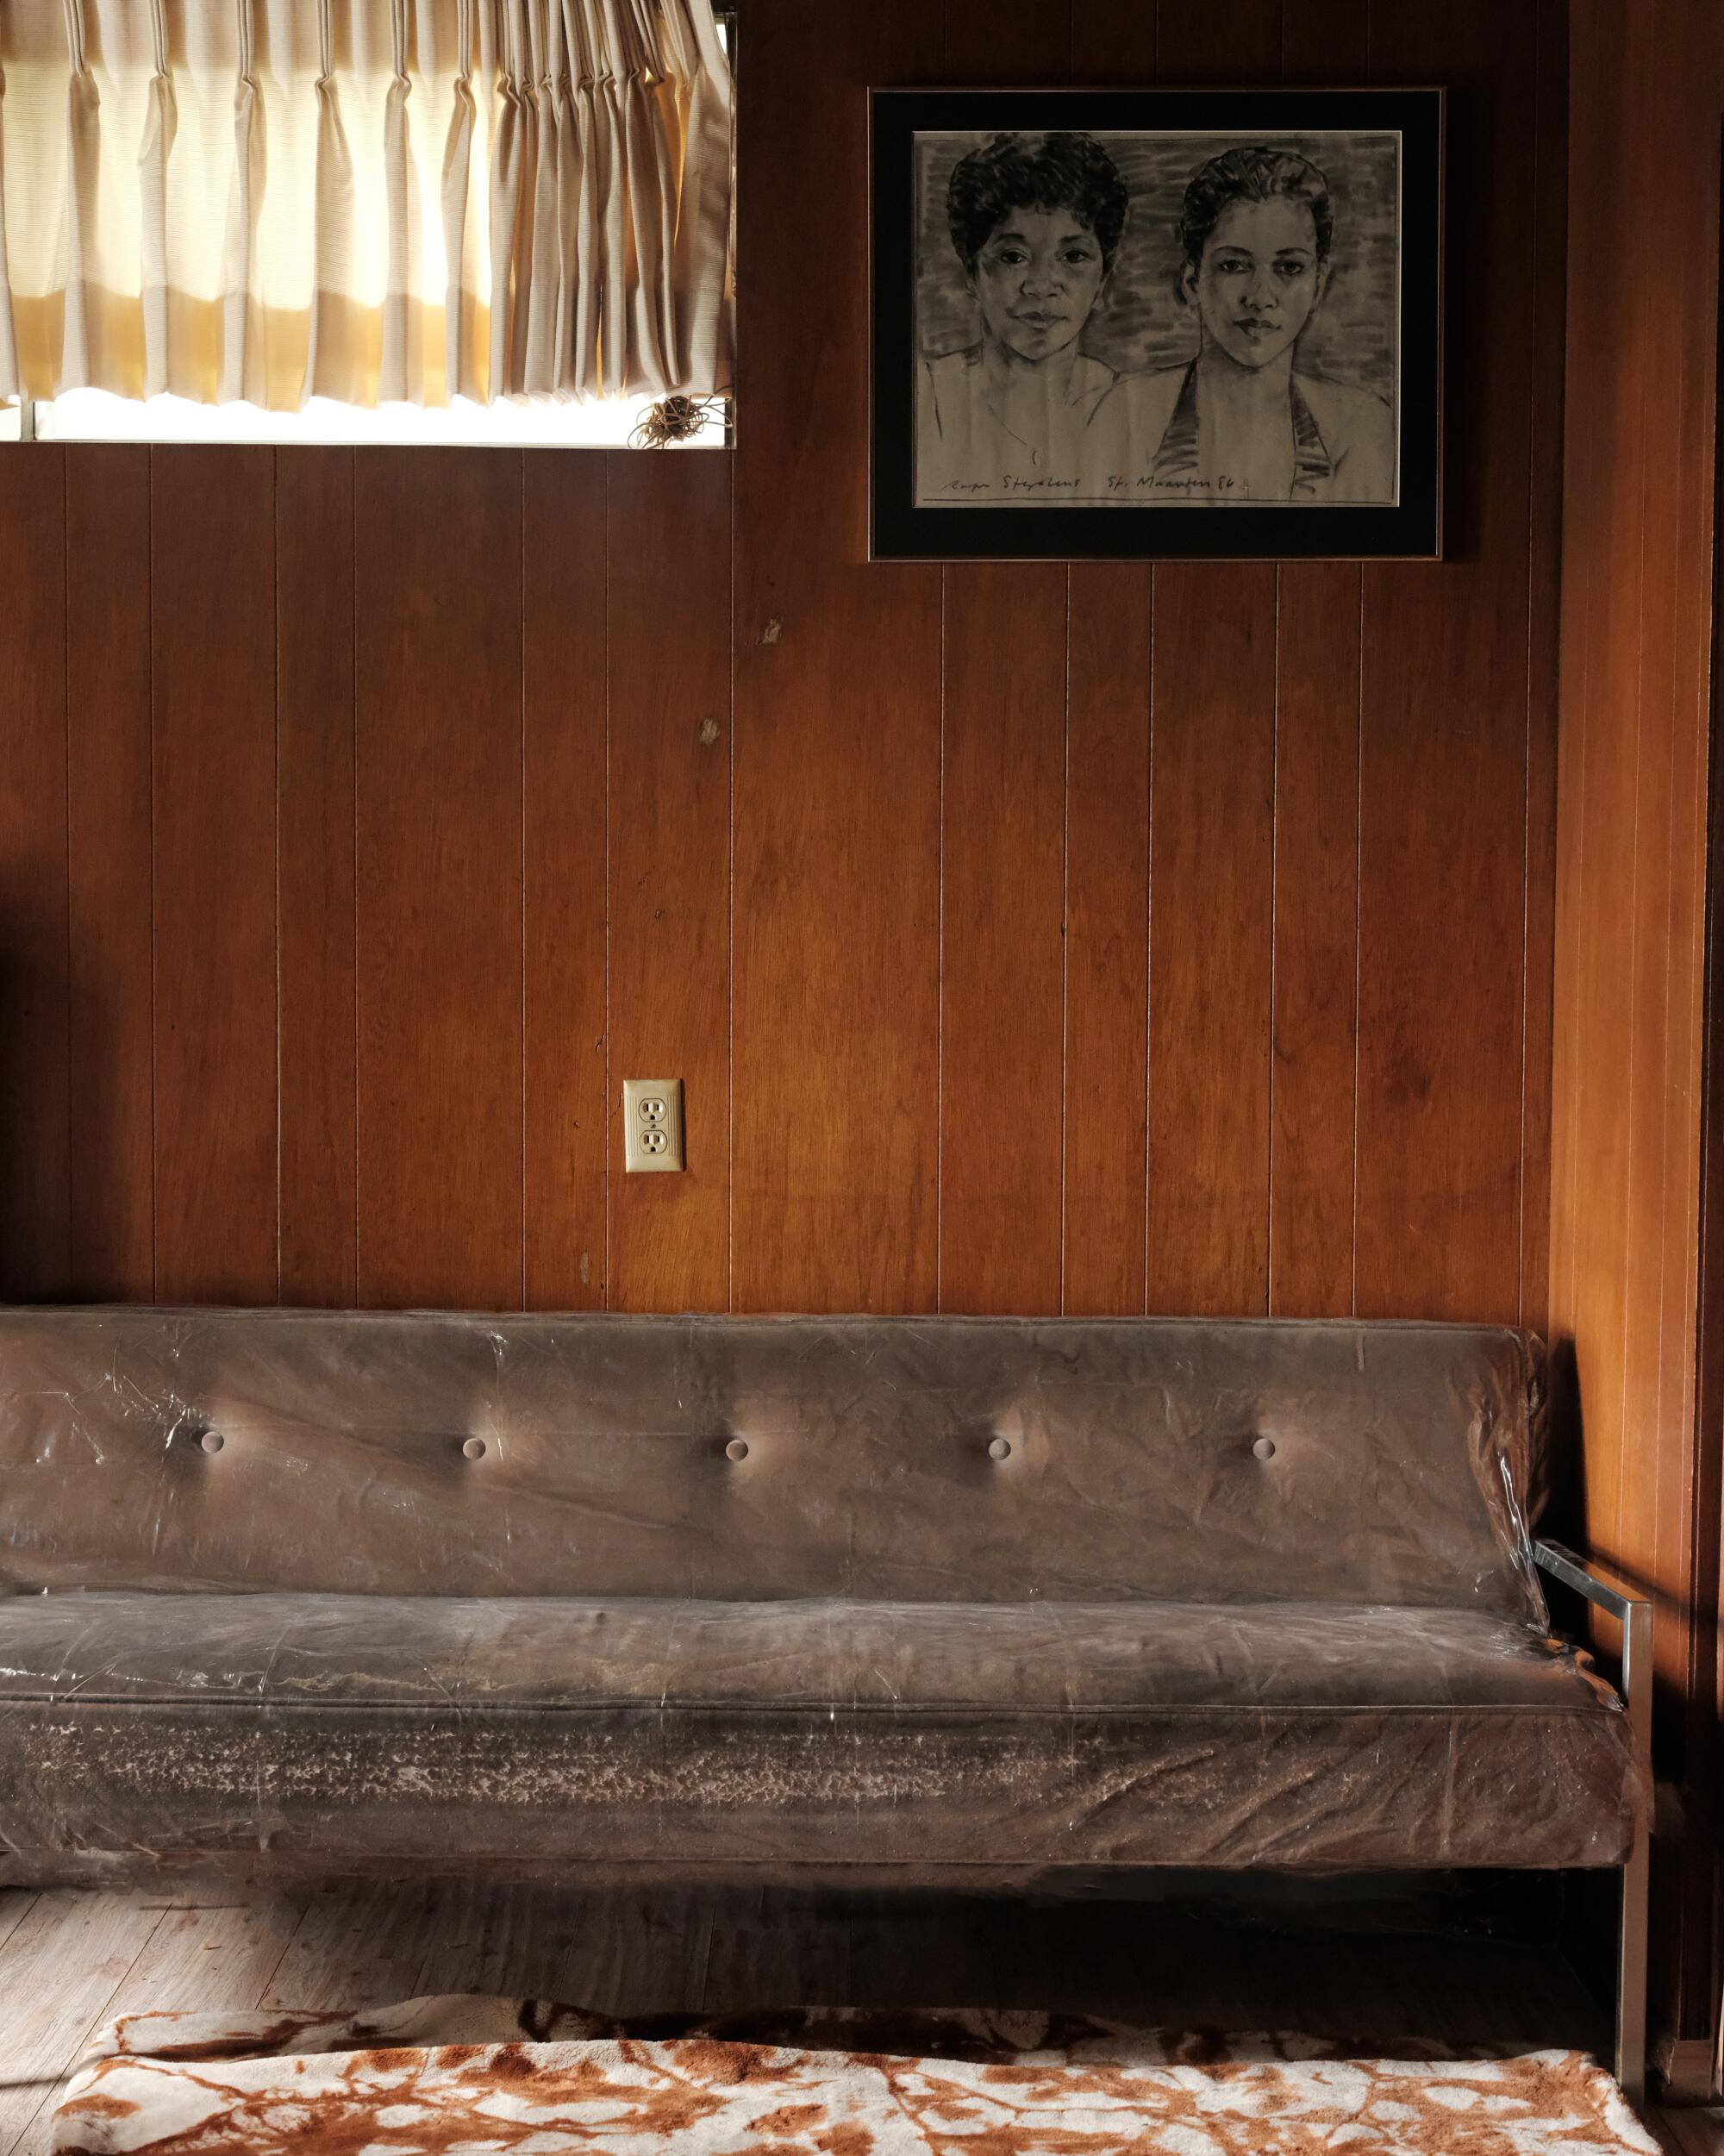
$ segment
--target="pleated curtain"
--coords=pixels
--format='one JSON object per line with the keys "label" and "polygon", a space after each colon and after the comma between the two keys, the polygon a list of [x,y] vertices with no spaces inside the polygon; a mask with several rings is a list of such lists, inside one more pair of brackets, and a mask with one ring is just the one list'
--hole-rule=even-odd
{"label": "pleated curtain", "polygon": [[312,396],[361,404],[725,391],[731,383],[732,89],[710,0],[0,0],[0,395],[47,398],[74,386],[294,409]]}

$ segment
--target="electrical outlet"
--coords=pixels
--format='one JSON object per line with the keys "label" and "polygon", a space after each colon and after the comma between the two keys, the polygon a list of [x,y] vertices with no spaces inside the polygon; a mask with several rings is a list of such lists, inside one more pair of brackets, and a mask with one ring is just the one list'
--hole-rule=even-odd
{"label": "electrical outlet", "polygon": [[624,1080],[625,1169],[627,1172],[678,1172],[684,1169],[683,1082],[678,1079],[648,1080]]}

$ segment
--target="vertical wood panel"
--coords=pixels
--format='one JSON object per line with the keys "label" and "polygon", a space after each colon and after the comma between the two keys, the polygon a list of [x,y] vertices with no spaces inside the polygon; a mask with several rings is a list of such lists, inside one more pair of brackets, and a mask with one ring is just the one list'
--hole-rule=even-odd
{"label": "vertical wood panel", "polygon": [[[1588,1537],[1654,1596],[1655,1771],[1679,1792],[1653,1842],[1653,2025],[1687,2043],[1709,2043],[1717,2028],[1717,1656],[1720,1444],[1715,1397],[1720,1304],[1715,1278],[1719,1078],[1703,1035],[1717,1028],[1704,974],[1708,795],[1718,801],[1713,737],[1720,101],[1724,96],[1724,23],[1700,0],[1658,0],[1630,11],[1586,0],[1573,9],[1566,441],[1551,1236],[1551,1317],[1579,1415],[1580,1503]],[[1707,1283],[1698,1274],[1702,1175],[1708,1207]],[[1664,214],[1672,198],[1690,207],[1678,222]]]}
{"label": "vertical wood panel", "polygon": [[1157,71],[1156,7],[1151,0],[1121,9],[1117,0],[1071,0],[1071,77],[1077,85],[1152,84]]}
{"label": "vertical wood panel", "polygon": [[66,450],[66,677],[70,1028],[71,1220],[70,1288],[80,1297],[149,1301],[154,1284],[151,803],[150,554],[150,451],[143,446],[80,446]]}
{"label": "vertical wood panel", "polygon": [[266,448],[165,448],[152,451],[151,529],[155,1025],[156,1294],[164,1301],[272,1303],[278,1296],[275,671],[273,453]]}
{"label": "vertical wood panel", "polygon": [[1279,78],[1282,55],[1283,0],[1155,0],[1158,78],[1165,84],[1273,84]]}
{"label": "vertical wood panel", "polygon": [[[1551,1249],[1552,1079],[1563,449],[1563,398],[1534,387],[1532,414],[1527,665],[1527,812],[1524,977],[1520,1322],[1544,1334],[1548,1326]],[[1565,332],[1567,181],[1568,10],[1564,0],[1540,0],[1533,248],[1535,278],[1534,337],[1540,375],[1556,376]]]}
{"label": "vertical wood panel", "polygon": [[604,1304],[607,1186],[606,1148],[607,869],[606,503],[609,455],[534,452],[524,459],[525,848],[526,1302],[530,1309],[590,1309]]}
{"label": "vertical wood panel", "polygon": [[70,1131],[68,1120],[67,750],[66,572],[66,510],[64,452],[47,447],[0,457],[0,1291],[14,1300],[51,1298],[67,1291],[70,1269]]}
{"label": "vertical wood panel", "polygon": [[[1277,575],[1275,826],[1269,1309],[1278,1315],[1343,1315],[1353,1309],[1354,1139],[1357,1109],[1357,991],[1361,571],[1345,564],[1283,564]],[[1283,80],[1362,84],[1369,74],[1369,0],[1285,0],[1280,29]]]}
{"label": "vertical wood panel", "polygon": [[1341,1316],[1352,1309],[1359,859],[1360,571],[1346,564],[1300,564],[1279,568],[1276,631],[1276,744],[1274,768],[1273,1070],[1271,1099],[1269,1308],[1277,1315]]}
{"label": "vertical wood panel", "polygon": [[[739,191],[739,254],[749,262],[750,395],[764,421],[740,425],[736,458],[734,878],[734,1304],[740,1309],[924,1309],[934,1301],[937,1205],[940,571],[918,566],[868,565],[866,557],[866,85],[929,80],[940,66],[940,16],[920,0],[895,0],[835,13],[772,0],[759,47],[775,55],[750,88],[748,180]],[[807,231],[822,234],[819,336],[784,327],[807,322]]]}
{"label": "vertical wood panel", "polygon": [[1203,1315],[1259,1313],[1266,1308],[1268,1270],[1270,1063],[1276,572],[1271,565],[1162,567],[1156,576],[1154,733],[1152,777],[1148,1300],[1151,1309]]}
{"label": "vertical wood panel", "polygon": [[1678,410],[1661,409],[1663,457],[1652,468],[1677,481],[1671,606],[1673,834],[1668,878],[1671,1026],[1667,1055],[1671,1103],[1654,1190],[1665,1201],[1660,1307],[1646,1314],[1658,1336],[1657,1480],[1651,1577],[1660,1590],[1678,1581],[1677,1640],[1655,1643],[1655,1661],[1671,1672],[1671,1720],[1678,1722],[1687,1833],[1666,1859],[1669,1902],[1679,1923],[1669,2023],[1683,2040],[1711,2044],[1721,2021],[1724,1849],[1707,1825],[1721,1817],[1721,1540],[1713,1530],[1724,1506],[1724,1419],[1717,1412],[1718,1347],[1724,1338],[1724,1298],[1717,1292],[1715,1218],[1702,1224],[1702,1201],[1724,1172],[1719,1100],[1724,1073],[1716,1059],[1724,972],[1708,972],[1708,940],[1719,943],[1718,833],[1724,828],[1724,784],[1710,769],[1716,737],[1716,484],[1718,473],[1720,109],[1724,106],[1724,19],[1702,0],[1674,0],[1665,50],[1683,53],[1684,66],[1665,77],[1675,97],[1683,192],[1697,204],[1684,236],[1713,272],[1696,277],[1676,266],[1680,235],[1661,228],[1652,290],[1679,297],[1680,396]]}
{"label": "vertical wood panel", "polygon": [[[1577,1290],[1576,1206],[1579,1146],[1576,1112],[1583,1012],[1571,986],[1579,961],[1585,913],[1580,890],[1584,798],[1577,794],[1588,720],[1583,638],[1591,626],[1585,603],[1592,564],[1569,541],[1569,530],[1584,511],[1589,527],[1607,459],[1571,472],[1565,453],[1562,504],[1565,553],[1560,578],[1558,708],[1552,1022],[1549,1303],[1554,1372],[1553,1407],[1561,1422],[1572,1426],[1572,1347],[1561,1334],[1573,1321]],[[1571,9],[1569,127],[1575,153],[1597,154],[1592,138],[1602,134],[1603,84],[1596,62],[1600,9],[1589,5]],[[1565,308],[1565,433],[1579,426],[1597,399],[1596,369],[1577,363],[1574,350],[1586,316],[1601,311],[1602,281],[1577,274],[1569,280]],[[1571,189],[1567,238],[1579,264],[1590,239],[1581,214],[1584,196]],[[1577,1509],[1579,1495],[1564,1490],[1558,1502]]]}
{"label": "vertical wood panel", "polygon": [[[1065,979],[1065,825],[1067,572],[1057,564],[955,565],[944,572],[940,980],[940,1306],[949,1310],[1055,1312],[1061,1296]],[[1071,6],[1025,0],[1010,6],[948,0],[945,31],[946,75],[955,81],[1049,83],[1067,79],[1071,61]]]}
{"label": "vertical wood panel", "polygon": [[1565,563],[1557,978],[1561,985],[1553,1041],[1555,1115],[1552,1315],[1579,1349],[1576,1408],[1585,1420],[1584,1533],[1593,1547],[1620,1559],[1616,1514],[1621,1457],[1620,1350],[1610,1346],[1595,1370],[1591,1344],[1622,1339],[1627,1190],[1625,1126],[1615,1110],[1630,1084],[1629,1038],[1619,1021],[1595,1028],[1594,1010],[1620,1011],[1632,909],[1620,899],[1600,904],[1593,896],[1633,891],[1633,821],[1613,809],[1633,799],[1632,638],[1615,634],[1616,609],[1638,621],[1642,403],[1650,327],[1643,308],[1627,305],[1621,281],[1638,273],[1639,253],[1624,253],[1613,240],[1609,205],[1633,196],[1624,166],[1629,149],[1609,110],[1625,74],[1628,22],[1611,11],[1590,7],[1576,14],[1574,137],[1600,181],[1574,196],[1571,234],[1577,264],[1608,248],[1609,274],[1576,276],[1571,292],[1567,341],[1581,363],[1571,366],[1566,426],[1576,442],[1608,438],[1617,447],[1609,459],[1567,454],[1565,464]]}
{"label": "vertical wood panel", "polygon": [[1284,0],[1281,31],[1281,78],[1284,83],[1340,87],[1365,84],[1370,78],[1370,30],[1372,0]]}
{"label": "vertical wood panel", "polygon": [[1123,564],[1073,566],[1070,589],[1068,759],[1066,778],[1066,983],[1063,1308],[1073,1314],[1130,1315],[1144,1309],[1146,1253],[1149,769],[1152,590],[1149,572]]}
{"label": "vertical wood panel", "polygon": [[[1145,565],[1074,563],[1068,571],[1067,756],[1065,776],[1066,922],[1062,1308],[1071,1314],[1127,1315],[1142,1311],[1146,1294],[1148,1049],[1149,753],[1153,571]],[[1156,70],[1156,20],[1152,4],[1122,10],[1107,0],[1072,0],[1072,80],[1101,85],[1152,83]]]}
{"label": "vertical wood panel", "polygon": [[1531,411],[1536,372],[1527,233],[1504,222],[1502,204],[1533,199],[1534,9],[1505,12],[1491,0],[1457,0],[1440,15],[1378,10],[1372,18],[1372,71],[1381,80],[1446,78],[1450,85],[1448,200],[1446,559],[1440,565],[1371,566],[1366,569],[1361,747],[1360,1054],[1357,1267],[1360,1314],[1512,1320],[1518,1315],[1527,817],[1527,619]]}
{"label": "vertical wood panel", "polygon": [[[609,859],[611,979],[610,1303],[639,1310],[726,1308],[729,1300],[729,696],[730,472],[725,457],[693,453],[617,457],[609,477]],[[687,1170],[678,1176],[624,1175],[621,1084],[629,1076],[684,1078]],[[665,604],[680,616],[679,634],[665,636]]]}
{"label": "vertical wood panel", "polygon": [[279,932],[281,1298],[287,1303],[348,1306],[357,1299],[355,949],[355,671],[353,453],[347,448],[302,448],[277,454],[277,706],[279,774]]}
{"label": "vertical wood panel", "polygon": [[415,456],[369,448],[356,453],[358,597],[359,1295],[361,1303],[511,1309],[522,1303],[523,1269],[522,460],[518,454],[472,449]]}
{"label": "vertical wood panel", "polygon": [[947,572],[941,934],[940,1307],[953,1310],[1058,1312],[1060,1298],[1065,638],[1065,574],[1034,566],[966,566]]}
{"label": "vertical wood panel", "polygon": [[944,65],[946,79],[955,83],[1050,84],[1068,81],[1072,64],[1074,0],[944,0]]}
{"label": "vertical wood panel", "polygon": [[[1629,304],[1652,329],[1642,394],[1640,478],[1643,488],[1633,637],[1620,616],[1612,628],[1633,655],[1628,694],[1633,717],[1633,882],[1627,904],[1631,947],[1621,1018],[1631,1055],[1615,1113],[1626,1129],[1624,1297],[1613,1545],[1621,1562],[1657,1591],[1652,1659],[1662,1692],[1654,1728],[1658,1764],[1668,1779],[1689,1780],[1683,1713],[1695,1642],[1691,1454],[1646,1439],[1684,1420],[1683,1370],[1674,1401],[1662,1397],[1672,1334],[1687,1333],[1693,1284],[1686,1246],[1695,1227],[1687,1177],[1672,1174],[1671,1140],[1686,1145],[1692,1124],[1681,1100],[1692,1036],[1683,992],[1696,980],[1679,916],[1689,909],[1677,895],[1703,891],[1704,856],[1695,817],[1700,801],[1694,734],[1675,722],[1682,480],[1654,491],[1645,475],[1678,472],[1690,457],[1696,414],[1683,408],[1681,322],[1660,322],[1659,293],[1688,282],[1685,262],[1698,237],[1686,220],[1680,236],[1658,223],[1639,257]],[[1668,73],[1637,40],[1624,86],[1636,168],[1630,177],[1633,200],[1655,201],[1671,149],[1665,139]],[[1671,1838],[1654,1864],[1652,1921],[1672,1949],[1656,1981],[1672,2009],[1694,1915],[1678,1849]],[[1675,357],[1675,394],[1652,387]],[[1594,1360],[1589,1372],[1594,1394],[1605,1373]]]}
{"label": "vertical wood panel", "polygon": [[[1148,1232],[1148,1307],[1196,1314],[1252,1314],[1266,1309],[1268,1291],[1276,583],[1273,567],[1254,565],[1159,567],[1156,572],[1152,784]],[[1157,7],[1158,78],[1164,83],[1272,83],[1280,73],[1282,0],[1222,0],[1198,9],[1162,0]]]}

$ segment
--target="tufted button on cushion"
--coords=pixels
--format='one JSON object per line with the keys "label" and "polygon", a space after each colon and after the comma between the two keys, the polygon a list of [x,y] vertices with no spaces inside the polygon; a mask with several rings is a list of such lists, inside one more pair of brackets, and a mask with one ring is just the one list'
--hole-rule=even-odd
{"label": "tufted button on cushion", "polygon": [[202,1434],[199,1441],[201,1447],[206,1453],[214,1454],[222,1450],[226,1440],[221,1433],[212,1430],[207,1430]]}
{"label": "tufted button on cushion", "polygon": [[726,1444],[725,1452],[727,1458],[734,1462],[740,1462],[748,1458],[749,1447],[746,1440],[740,1438],[734,1438]]}
{"label": "tufted button on cushion", "polygon": [[990,1442],[988,1447],[989,1457],[996,1461],[1003,1461],[1009,1458],[1012,1449],[1009,1440],[1003,1437],[996,1437]]}
{"label": "tufted button on cushion", "polygon": [[464,1456],[470,1460],[477,1460],[484,1457],[487,1448],[484,1440],[477,1437],[472,1437],[465,1440],[461,1447]]}
{"label": "tufted button on cushion", "polygon": [[1277,1450],[1274,1441],[1267,1437],[1260,1437],[1256,1440],[1252,1447],[1254,1457],[1261,1461],[1268,1461],[1275,1457]]}

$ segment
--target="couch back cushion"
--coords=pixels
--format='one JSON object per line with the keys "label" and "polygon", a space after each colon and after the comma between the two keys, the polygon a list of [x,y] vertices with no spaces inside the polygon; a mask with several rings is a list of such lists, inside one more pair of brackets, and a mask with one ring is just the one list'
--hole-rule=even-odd
{"label": "couch back cushion", "polygon": [[0,1312],[0,1577],[14,1590],[78,1586],[756,1599],[824,1596],[915,1600],[1309,1599],[1459,1606],[1538,1616],[1523,1522],[1543,1426],[1542,1355],[1534,1339],[1510,1330],[1440,1325],[1210,1321],[545,1316],[137,1309]]}

